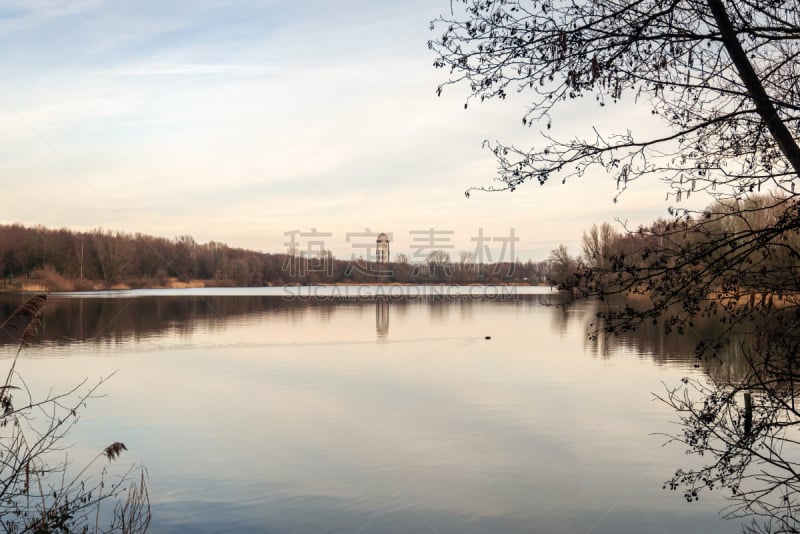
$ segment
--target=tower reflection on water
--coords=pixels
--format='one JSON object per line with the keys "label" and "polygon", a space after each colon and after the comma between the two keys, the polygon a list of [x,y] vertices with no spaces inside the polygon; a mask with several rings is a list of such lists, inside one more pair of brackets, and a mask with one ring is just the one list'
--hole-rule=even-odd
{"label": "tower reflection on water", "polygon": [[376,334],[378,339],[383,339],[388,337],[390,316],[389,305],[388,300],[378,299],[376,301]]}

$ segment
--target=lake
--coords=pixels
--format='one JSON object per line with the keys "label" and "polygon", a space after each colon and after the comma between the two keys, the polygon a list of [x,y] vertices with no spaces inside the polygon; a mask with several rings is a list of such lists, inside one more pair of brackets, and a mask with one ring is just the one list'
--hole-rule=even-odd
{"label": "lake", "polygon": [[[656,329],[591,342],[588,337],[596,306],[588,301],[564,308],[549,306],[563,298],[546,288],[277,288],[131,291],[49,295],[40,342],[24,351],[17,368],[34,393],[65,389],[87,379],[89,384],[116,372],[101,388],[104,396],[90,400],[69,438],[72,458],[88,457],[113,441],[123,441],[129,449],[118,462],[138,462],[147,467],[153,516],[150,532],[321,532],[362,533],[419,532],[655,533],[736,532],[739,524],[718,517],[726,501],[714,492],[688,504],[680,493],[662,489],[663,483],[691,461],[680,446],[663,446],[666,432],[676,432],[675,415],[652,395],[687,378],[732,370],[696,367],[692,351],[695,340],[664,336]],[[25,299],[20,295],[1,295],[3,318]],[[5,344],[1,355],[8,361],[15,347]]]}

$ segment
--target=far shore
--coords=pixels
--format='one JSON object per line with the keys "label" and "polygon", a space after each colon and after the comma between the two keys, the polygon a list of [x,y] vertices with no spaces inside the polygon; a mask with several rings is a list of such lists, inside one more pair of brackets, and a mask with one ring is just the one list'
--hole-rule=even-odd
{"label": "far shore", "polygon": [[119,283],[109,285],[99,281],[79,280],[62,282],[55,285],[36,280],[26,279],[14,279],[0,282],[0,293],[72,292],[126,291],[138,289],[184,289],[217,288],[272,287],[338,287],[393,286],[449,286],[453,285],[464,286],[527,286],[550,287],[548,283],[534,283],[526,281],[495,282],[491,283],[462,282],[396,282],[392,281],[358,282],[318,283],[266,284],[262,286],[239,286],[224,280],[194,280],[182,281],[175,279],[170,279],[163,283],[147,283],[143,284],[131,283]]}

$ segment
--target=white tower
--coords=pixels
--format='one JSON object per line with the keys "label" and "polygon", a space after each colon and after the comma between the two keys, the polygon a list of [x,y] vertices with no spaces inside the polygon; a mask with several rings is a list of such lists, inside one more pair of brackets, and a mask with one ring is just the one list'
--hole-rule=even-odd
{"label": "white tower", "polygon": [[389,241],[389,236],[385,233],[381,233],[377,235],[376,246],[376,263],[389,263],[390,254]]}

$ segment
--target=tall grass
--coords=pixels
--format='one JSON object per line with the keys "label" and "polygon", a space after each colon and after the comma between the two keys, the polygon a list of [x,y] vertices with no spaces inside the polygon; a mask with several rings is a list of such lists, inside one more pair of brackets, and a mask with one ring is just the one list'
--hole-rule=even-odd
{"label": "tall grass", "polygon": [[42,311],[46,302],[46,295],[35,295],[20,306],[0,325],[0,336],[9,336],[19,343],[9,365],[5,380],[0,389],[0,529],[8,533],[101,533],[106,532],[141,533],[147,530],[151,518],[146,471],[141,467],[132,466],[113,475],[106,464],[117,459],[127,448],[122,442],[113,442],[76,471],[66,456],[64,440],[77,420],[79,413],[107,379],[102,379],[84,391],[85,381],[66,391],[49,394],[43,398],[35,399],[16,369],[22,350],[34,342],[42,322]]}

